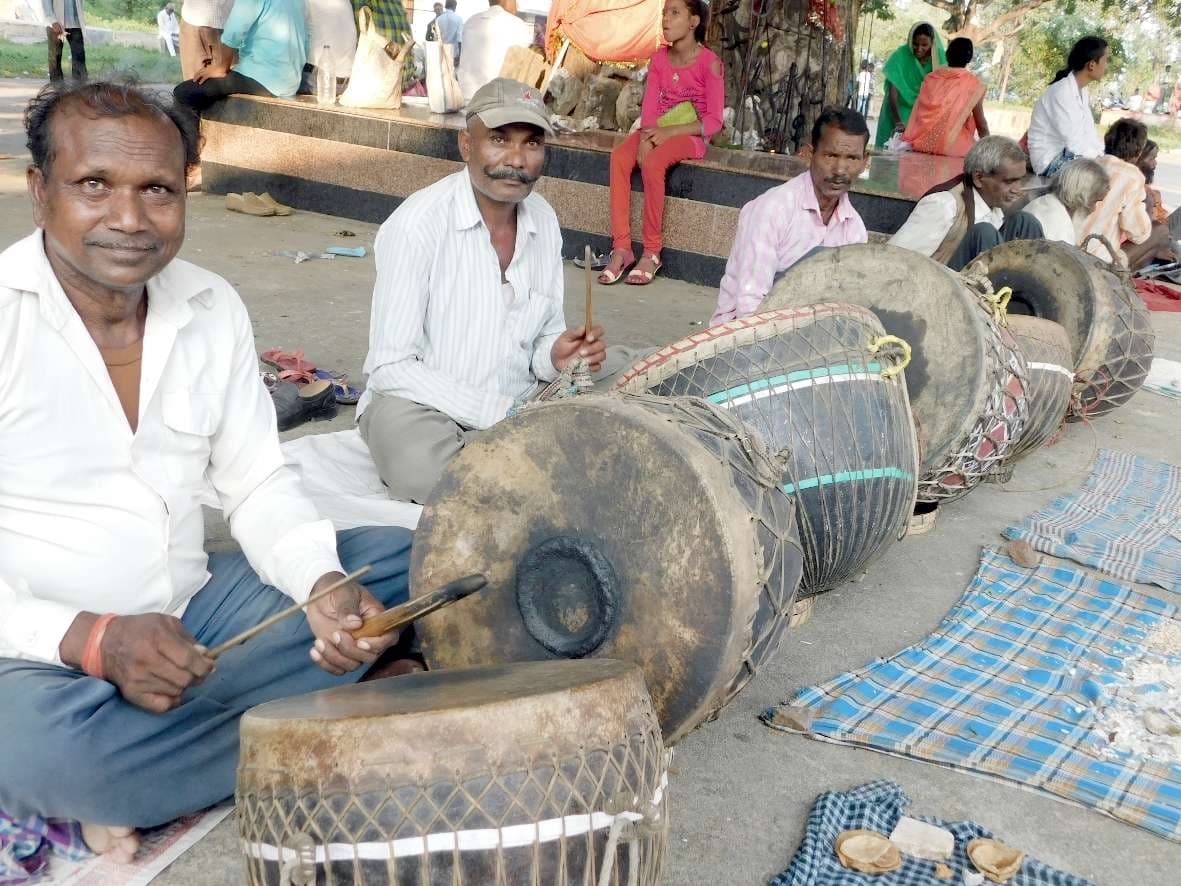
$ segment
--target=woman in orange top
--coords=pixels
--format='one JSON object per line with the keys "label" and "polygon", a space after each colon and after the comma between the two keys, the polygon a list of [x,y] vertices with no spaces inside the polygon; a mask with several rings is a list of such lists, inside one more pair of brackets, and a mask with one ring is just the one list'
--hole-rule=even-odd
{"label": "woman in orange top", "polygon": [[946,50],[947,66],[935,69],[924,78],[903,137],[918,152],[958,157],[964,157],[978,138],[990,135],[983,109],[986,86],[966,68],[973,56],[974,49],[971,39],[957,38],[950,42]]}

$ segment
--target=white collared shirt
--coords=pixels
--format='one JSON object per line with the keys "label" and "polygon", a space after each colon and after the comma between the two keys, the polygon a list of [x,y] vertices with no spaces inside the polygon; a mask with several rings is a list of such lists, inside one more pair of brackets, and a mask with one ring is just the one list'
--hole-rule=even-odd
{"label": "white collared shirt", "polygon": [[505,274],[515,296],[510,305],[504,298],[499,260],[475,199],[467,168],[409,196],[380,228],[375,244],[377,275],[372,304],[369,351],[363,368],[369,379],[357,409],[362,414],[374,392],[405,398],[441,411],[466,428],[486,428],[503,418],[515,400],[526,395],[537,380],[550,381],[558,376],[550,357],[551,346],[565,329],[560,226],[552,207],[536,192],[519,204],[514,254]]}
{"label": "white collared shirt", "polygon": [[[889,244],[914,251],[930,257],[935,253],[952,228],[959,210],[959,202],[951,191],[941,191],[921,198],[904,224],[889,240]],[[977,191],[973,195],[974,223],[986,222],[999,229],[1004,221],[1003,209],[990,207]]]}
{"label": "white collared shirt", "polygon": [[0,253],[0,512],[0,656],[61,664],[57,647],[80,611],[126,615],[154,612],[182,616],[189,600],[209,580],[200,497],[208,480],[218,495],[232,534],[261,578],[300,602],[306,599],[315,581],[327,572],[341,571],[331,524],[319,518],[280,453],[273,405],[259,377],[250,320],[237,293],[223,278],[178,259],[149,281],[137,431],[132,432],[99,351],[50,268],[39,231]]}
{"label": "white collared shirt", "polygon": [[1067,149],[1077,157],[1096,158],[1104,154],[1104,143],[1098,132],[1091,111],[1086,87],[1080,88],[1074,75],[1070,74],[1049,86],[1036,102],[1032,115],[1027,137],[1031,166],[1040,175]]}
{"label": "white collared shirt", "polygon": [[1064,242],[1075,247],[1079,242],[1078,230],[1083,219],[1077,225],[1068,210],[1054,194],[1045,194],[1030,201],[1023,210],[1038,220],[1041,225],[1045,239]]}

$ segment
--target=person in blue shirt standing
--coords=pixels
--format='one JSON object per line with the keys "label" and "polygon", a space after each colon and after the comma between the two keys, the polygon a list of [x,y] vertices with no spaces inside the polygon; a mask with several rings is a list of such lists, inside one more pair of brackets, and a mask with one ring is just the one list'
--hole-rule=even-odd
{"label": "person in blue shirt standing", "polygon": [[242,94],[290,97],[296,95],[308,54],[308,40],[303,4],[298,0],[236,0],[222,33],[219,57],[202,69],[190,80],[181,83],[173,89],[176,100],[199,113],[217,101],[233,94]]}
{"label": "person in blue shirt standing", "polygon": [[439,39],[444,43],[454,47],[454,61],[458,66],[460,54],[464,21],[456,12],[457,0],[446,0],[444,12],[435,19]]}

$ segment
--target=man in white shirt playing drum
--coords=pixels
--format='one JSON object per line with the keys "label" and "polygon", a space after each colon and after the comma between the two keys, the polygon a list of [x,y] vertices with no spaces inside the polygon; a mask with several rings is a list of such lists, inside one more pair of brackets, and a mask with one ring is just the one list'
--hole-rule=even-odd
{"label": "man in white shirt playing drum", "polygon": [[360,430],[392,499],[424,503],[445,467],[473,434],[503,419],[531,393],[537,381],[552,381],[567,364],[580,356],[593,372],[600,369],[606,351],[600,327],[566,329],[563,311],[563,274],[560,227],[552,207],[532,189],[540,177],[545,153],[545,137],[552,132],[540,91],[513,80],[497,79],[480,88],[467,107],[467,129],[457,136],[466,168],[408,197],[382,226],[375,242],[377,273],[372,305],[369,352],[363,369],[370,379],[358,406]]}
{"label": "man in white shirt playing drum", "polygon": [[[0,770],[0,814],[11,823],[37,817],[71,820],[91,849],[126,861],[138,845],[135,831],[196,811],[233,794],[240,714],[266,700],[354,682],[397,636],[355,642],[349,633],[366,617],[407,598],[408,531],[370,527],[337,534],[306,499],[279,448],[273,407],[258,374],[251,324],[240,298],[224,279],[175,257],[185,237],[186,170],[198,159],[196,120],[154,91],[97,82],[38,94],[25,113],[32,162],[26,175],[38,231],[0,253],[0,446],[0,689],[4,726]],[[204,652],[369,562],[375,566],[363,585],[350,584],[312,604],[307,611],[210,661]],[[200,497],[207,481],[215,489],[241,552],[206,555]]]}
{"label": "man in white shirt playing drum", "polygon": [[961,177],[950,183],[951,187],[940,186],[920,199],[905,223],[890,239],[889,244],[919,252],[958,272],[980,254],[1003,242],[1019,239],[1042,239],[1043,233],[1040,223],[1026,212],[1005,212],[1017,203],[1023,194],[1022,185],[1026,170],[1026,155],[1014,140],[1002,136],[988,136],[976,142],[964,159],[964,171]]}

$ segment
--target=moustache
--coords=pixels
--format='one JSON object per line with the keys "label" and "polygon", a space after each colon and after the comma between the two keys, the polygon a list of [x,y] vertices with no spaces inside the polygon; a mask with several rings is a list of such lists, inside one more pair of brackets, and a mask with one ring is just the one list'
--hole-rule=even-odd
{"label": "moustache", "polygon": [[487,177],[494,180],[512,180],[523,184],[530,185],[536,182],[540,176],[532,176],[522,170],[507,167],[502,168],[485,168],[484,172]]}
{"label": "moustache", "polygon": [[85,245],[103,248],[129,250],[137,250],[145,252],[152,252],[159,250],[159,243],[155,241],[142,241],[108,240],[100,238],[88,238],[83,241]]}
{"label": "moustache", "polygon": [[846,176],[832,176],[825,179],[826,184],[842,186],[847,186],[851,183],[851,179]]}

